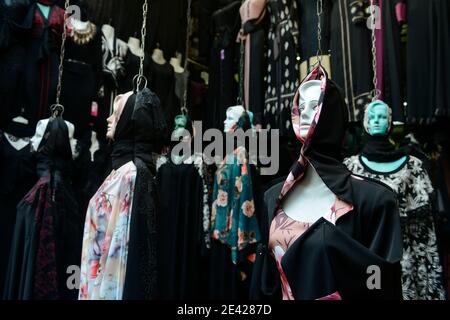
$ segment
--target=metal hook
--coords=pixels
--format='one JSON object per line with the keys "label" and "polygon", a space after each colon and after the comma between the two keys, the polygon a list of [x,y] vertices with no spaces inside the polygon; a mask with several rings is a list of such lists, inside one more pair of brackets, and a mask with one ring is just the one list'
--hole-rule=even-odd
{"label": "metal hook", "polygon": [[65,109],[63,105],[56,103],[57,104],[53,104],[50,108],[51,112],[51,115],[53,119],[58,117],[62,117]]}
{"label": "metal hook", "polygon": [[[138,74],[133,79],[133,86],[134,92],[142,91],[143,89],[147,87],[148,81],[146,77]],[[145,83],[141,90],[140,88],[144,80],[145,82],[143,83]]]}

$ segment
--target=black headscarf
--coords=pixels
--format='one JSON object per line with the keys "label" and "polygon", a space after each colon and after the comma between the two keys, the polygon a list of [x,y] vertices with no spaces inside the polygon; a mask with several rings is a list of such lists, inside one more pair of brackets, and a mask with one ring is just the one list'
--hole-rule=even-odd
{"label": "black headscarf", "polygon": [[136,159],[140,159],[150,168],[153,152],[159,152],[161,147],[161,143],[167,132],[167,125],[160,104],[159,98],[149,89],[146,88],[138,93],[133,93],[127,100],[119,120],[117,124],[114,139],[112,157],[113,169],[117,169],[128,162]]}

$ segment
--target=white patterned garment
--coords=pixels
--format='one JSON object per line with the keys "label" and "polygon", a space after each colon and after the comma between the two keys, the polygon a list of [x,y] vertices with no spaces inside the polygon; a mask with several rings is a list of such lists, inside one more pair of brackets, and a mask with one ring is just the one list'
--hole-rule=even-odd
{"label": "white patterned garment", "polygon": [[442,281],[442,269],[437,248],[436,236],[430,198],[433,188],[427,172],[423,169],[421,160],[411,156],[403,166],[391,173],[378,173],[365,166],[359,155],[345,159],[344,164],[355,174],[375,179],[386,184],[397,194],[399,203],[399,211],[402,223],[403,243],[402,276],[403,298],[407,300],[445,300],[445,294]]}
{"label": "white patterned garment", "polygon": [[137,171],[135,164],[131,161],[116,170],[113,170],[93,197],[89,203],[84,230],[81,269],[81,274],[79,300],[122,300],[125,279],[131,216],[134,190]]}

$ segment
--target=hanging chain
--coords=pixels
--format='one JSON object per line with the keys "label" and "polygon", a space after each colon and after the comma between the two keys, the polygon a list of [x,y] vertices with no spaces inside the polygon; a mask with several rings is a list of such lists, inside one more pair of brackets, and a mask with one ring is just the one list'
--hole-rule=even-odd
{"label": "hanging chain", "polygon": [[371,22],[371,26],[372,32],[371,36],[372,46],[372,56],[373,78],[373,83],[374,89],[372,99],[372,101],[378,100],[379,96],[378,84],[377,73],[377,58],[376,37],[376,14],[374,0],[370,1]]}
{"label": "hanging chain", "polygon": [[317,0],[317,5],[316,10],[318,21],[317,29],[317,33],[318,47],[316,55],[318,60],[319,64],[321,64],[322,58],[322,49],[321,45],[322,35],[321,17],[323,13],[323,1],[321,0]]}
{"label": "hanging chain", "polygon": [[140,60],[139,75],[137,83],[137,88],[141,87],[142,81],[142,80],[146,80],[144,78],[144,69],[145,49],[145,45],[147,33],[147,24],[148,4],[148,0],[144,0],[144,3],[142,8],[143,14],[143,21],[141,31],[141,50],[142,56],[141,54]]}
{"label": "hanging chain", "polygon": [[62,84],[63,71],[63,67],[65,52],[65,45],[67,37],[68,12],[69,5],[69,0],[65,0],[65,10],[63,28],[62,40],[60,53],[59,70],[57,87],[56,98],[56,105],[60,105],[60,100]]}
{"label": "hanging chain", "polygon": [[[187,22],[186,35],[184,63],[184,69],[186,70],[188,65],[189,49],[189,43],[191,31],[191,4],[192,0],[188,0],[187,14],[186,16]],[[187,115],[188,111],[187,106],[187,99],[188,83],[186,83],[186,86],[183,95],[183,102],[181,110],[183,115]]]}

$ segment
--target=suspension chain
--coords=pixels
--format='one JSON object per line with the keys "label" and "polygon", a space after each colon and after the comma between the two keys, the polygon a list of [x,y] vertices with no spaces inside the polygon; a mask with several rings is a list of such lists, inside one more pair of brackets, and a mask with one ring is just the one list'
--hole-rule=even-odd
{"label": "suspension chain", "polygon": [[[185,52],[184,61],[184,67],[185,71],[187,69],[189,52],[189,44],[191,29],[191,4],[192,0],[188,0],[187,14],[186,18],[187,22],[186,35]],[[187,115],[188,112],[187,107],[187,99],[188,83],[186,83],[186,86],[183,95],[183,102],[181,110],[183,115]]]}
{"label": "suspension chain", "polygon": [[137,88],[139,88],[142,83],[142,81],[144,78],[144,69],[145,49],[145,45],[147,33],[147,24],[148,4],[148,0],[144,0],[144,3],[142,8],[143,16],[143,21],[141,31],[141,48],[142,56],[140,57],[139,78],[138,76]]}
{"label": "suspension chain", "polygon": [[322,32],[321,19],[323,12],[323,1],[321,0],[317,0],[316,12],[318,20],[317,31],[318,48],[316,53],[317,59],[319,63],[320,64],[322,60],[322,46],[321,48]]}
{"label": "suspension chain", "polygon": [[372,101],[378,100],[379,96],[378,84],[377,73],[377,58],[376,37],[376,16],[375,5],[374,0],[370,1],[371,22],[371,26],[372,32],[371,36],[372,46],[372,56],[373,78],[373,83],[374,89],[372,97]]}
{"label": "suspension chain", "polygon": [[59,70],[57,87],[56,98],[56,104],[60,106],[60,102],[62,83],[63,71],[63,67],[65,52],[65,45],[67,37],[68,12],[69,5],[69,0],[65,0],[65,10],[63,28],[62,40],[60,53]]}

